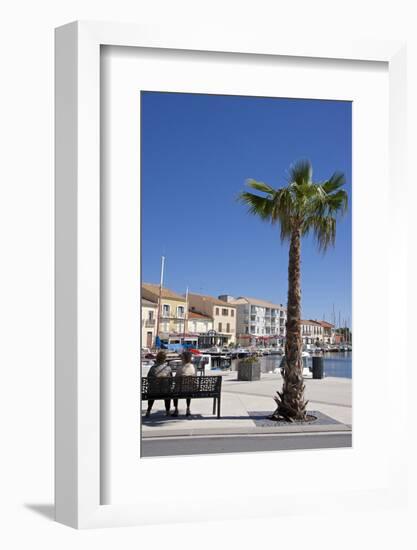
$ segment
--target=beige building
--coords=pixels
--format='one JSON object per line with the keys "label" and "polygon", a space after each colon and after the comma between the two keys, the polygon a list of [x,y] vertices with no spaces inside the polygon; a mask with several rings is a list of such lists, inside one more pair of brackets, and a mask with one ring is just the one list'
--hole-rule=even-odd
{"label": "beige building", "polygon": [[142,298],[141,303],[141,347],[144,348],[144,347],[151,348],[154,346],[156,334],[157,303],[146,299]]}
{"label": "beige building", "polygon": [[205,334],[213,329],[213,318],[204,314],[193,311],[189,311],[188,314],[187,324],[188,332],[196,334]]}
{"label": "beige building", "polygon": [[319,322],[311,320],[301,320],[301,332],[302,340],[303,344],[308,344],[323,343],[324,339],[324,328]]}
{"label": "beige building", "polygon": [[[155,337],[158,329],[158,316],[159,318],[159,336],[162,341],[168,343],[171,337],[173,338],[184,333],[186,328],[185,326],[186,320],[186,302],[185,297],[166,288],[162,288],[161,295],[161,301],[159,310],[156,315],[156,324]],[[159,298],[159,285],[148,283],[142,283],[142,298],[158,304]]]}
{"label": "beige building", "polygon": [[257,298],[243,297],[234,298],[226,295],[219,297],[223,300],[236,306],[236,327],[237,341],[239,345],[248,346],[277,346],[282,344],[285,338],[286,332],[286,308],[281,304],[275,304],[271,302]]}
{"label": "beige building", "polygon": [[334,342],[334,325],[325,321],[318,321],[318,322],[323,328],[323,342],[327,344],[333,344]]}
{"label": "beige building", "polygon": [[210,296],[190,293],[188,296],[189,311],[192,313],[199,313],[209,317],[213,320],[213,327],[210,332],[210,337],[203,343],[202,347],[209,347],[209,343],[220,346],[232,344],[236,342],[236,307],[232,304],[227,303],[217,298]]}

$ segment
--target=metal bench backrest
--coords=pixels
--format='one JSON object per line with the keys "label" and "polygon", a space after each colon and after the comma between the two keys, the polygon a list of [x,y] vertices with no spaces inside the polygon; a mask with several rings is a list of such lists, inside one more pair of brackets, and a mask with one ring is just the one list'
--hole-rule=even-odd
{"label": "metal bench backrest", "polygon": [[204,397],[215,397],[220,395],[222,378],[221,376],[184,376],[180,377],[158,378],[148,378],[142,377],[142,399],[154,398],[155,399],[162,399],[165,397],[189,397],[193,398]]}

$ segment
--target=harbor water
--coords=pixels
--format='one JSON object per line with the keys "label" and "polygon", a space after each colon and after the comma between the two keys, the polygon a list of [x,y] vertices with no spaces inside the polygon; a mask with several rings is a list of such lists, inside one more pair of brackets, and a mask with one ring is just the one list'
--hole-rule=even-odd
{"label": "harbor water", "polygon": [[[352,378],[352,352],[340,352],[330,353],[331,352],[323,354],[324,362],[324,374],[329,377]],[[278,355],[268,355],[259,358],[261,366],[261,372],[266,373],[273,372],[275,368],[279,368],[282,358]],[[232,360],[232,370],[237,370],[237,364],[239,359]],[[309,365],[311,366],[312,359],[309,357]]]}

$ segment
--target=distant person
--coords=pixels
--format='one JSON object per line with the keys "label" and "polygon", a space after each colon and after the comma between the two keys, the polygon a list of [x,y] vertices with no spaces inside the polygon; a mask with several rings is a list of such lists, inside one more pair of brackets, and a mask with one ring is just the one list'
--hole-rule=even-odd
{"label": "distant person", "polygon": [[[166,353],[163,351],[159,351],[156,356],[155,363],[150,369],[147,376],[148,379],[165,378],[172,377],[172,371],[170,366],[166,362]],[[146,413],[145,417],[149,417],[151,411],[155,400],[153,399],[149,399]],[[166,415],[169,416],[170,409],[171,399],[164,399]]]}
{"label": "distant person", "polygon": [[[182,365],[177,368],[176,374],[176,378],[181,377],[192,376],[196,376],[196,371],[195,367],[192,363],[192,353],[188,351],[184,351],[181,356],[182,361]],[[178,399],[174,398],[174,411],[171,416],[178,416]],[[186,401],[187,408],[186,409],[186,416],[190,416],[191,414],[190,410],[191,398],[187,398]]]}

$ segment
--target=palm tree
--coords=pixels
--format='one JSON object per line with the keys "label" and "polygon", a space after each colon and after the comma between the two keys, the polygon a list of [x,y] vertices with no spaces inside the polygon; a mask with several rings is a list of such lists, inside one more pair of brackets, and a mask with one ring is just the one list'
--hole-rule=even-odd
{"label": "palm tree", "polygon": [[345,182],[343,173],[336,172],[326,181],[317,184],[312,181],[312,167],[310,162],[302,160],[290,167],[288,184],[284,187],[276,189],[263,182],[248,180],[247,184],[252,189],[262,193],[261,195],[245,191],[239,194],[239,200],[247,206],[250,213],[259,217],[263,220],[280,226],[281,242],[289,240],[288,288],[285,357],[284,366],[282,370],[283,378],[282,390],[274,397],[277,407],[271,418],[278,420],[283,419],[290,421],[305,420],[307,403],[304,399],[305,386],[303,382],[301,357],[302,349],[301,326],[301,289],[300,278],[301,256],[301,239],[310,233],[314,234],[319,250],[324,251],[335,243],[336,231],[336,217],[346,211],[348,198],[345,190],[341,189]]}

